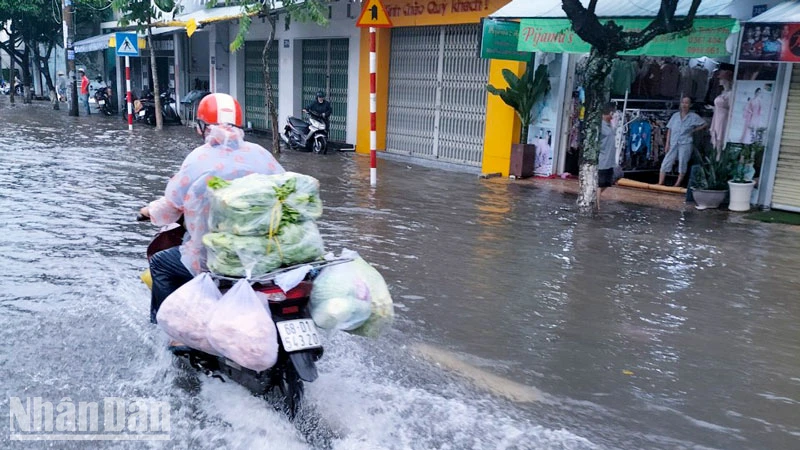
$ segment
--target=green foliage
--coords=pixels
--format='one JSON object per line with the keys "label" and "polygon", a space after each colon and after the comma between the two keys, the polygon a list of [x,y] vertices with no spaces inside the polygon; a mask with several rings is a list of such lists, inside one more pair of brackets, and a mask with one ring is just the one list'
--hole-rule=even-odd
{"label": "green foliage", "polygon": [[752,182],[756,173],[755,164],[760,161],[764,151],[764,145],[760,143],[752,143],[750,144],[734,145],[728,144],[728,149],[732,152],[732,156],[734,160],[734,166],[731,175],[731,181],[738,183],[745,183]]}
{"label": "green foliage", "polygon": [[505,69],[501,72],[509,87],[500,90],[491,84],[487,85],[487,92],[500,97],[506,104],[514,109],[521,121],[522,129],[521,143],[527,143],[528,128],[533,120],[533,107],[550,91],[550,85],[547,65],[541,63],[532,74],[532,64],[528,64],[522,77],[517,77],[511,70]]}
{"label": "green foliage", "polygon": [[257,15],[270,17],[270,23],[274,28],[275,24],[274,13],[278,6],[296,21],[301,22],[312,22],[323,26],[328,24],[328,0],[285,0],[281,1],[273,0],[212,0],[207,3],[207,8],[213,8],[223,3],[227,6],[232,4],[241,5],[243,15],[239,20],[239,26],[237,35],[230,45],[230,50],[234,53],[243,47],[252,22],[251,17]]}
{"label": "green foliage", "polygon": [[703,153],[695,150],[695,155],[701,163],[692,170],[691,186],[695,189],[714,190],[727,190],[728,186],[727,182],[731,179],[731,175],[736,163],[737,153],[729,148],[726,148],[718,158],[714,149]]}
{"label": "green foliage", "polygon": [[112,0],[112,6],[114,10],[120,13],[120,18],[117,23],[123,27],[131,25],[135,25],[138,31],[142,31],[157,18],[161,11],[171,12],[176,8],[176,4],[175,0]]}

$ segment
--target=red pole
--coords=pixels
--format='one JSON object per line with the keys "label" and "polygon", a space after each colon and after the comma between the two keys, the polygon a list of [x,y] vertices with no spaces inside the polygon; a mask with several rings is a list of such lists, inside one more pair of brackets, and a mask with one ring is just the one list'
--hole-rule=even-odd
{"label": "red pole", "polygon": [[130,57],[126,55],[125,60],[125,65],[126,87],[126,91],[128,119],[128,127],[129,131],[133,131],[133,118],[132,95],[131,90],[130,67]]}
{"label": "red pole", "polygon": [[369,59],[370,67],[370,183],[373,188],[377,185],[377,141],[376,118],[377,114],[376,93],[376,71],[377,67],[376,50],[376,27],[369,27],[370,37],[370,55]]}

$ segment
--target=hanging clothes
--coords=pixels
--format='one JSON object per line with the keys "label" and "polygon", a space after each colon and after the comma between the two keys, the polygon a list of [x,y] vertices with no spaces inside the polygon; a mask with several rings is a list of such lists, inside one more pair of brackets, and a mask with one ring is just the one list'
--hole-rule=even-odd
{"label": "hanging clothes", "polygon": [[660,68],[661,80],[659,92],[662,97],[670,99],[674,99],[679,95],[680,83],[680,70],[676,64],[669,62],[665,62]]}
{"label": "hanging clothes", "polygon": [[633,83],[636,77],[636,66],[635,62],[623,59],[616,59],[613,63],[610,76],[611,84],[611,94],[615,97],[624,97],[626,93],[630,91]]}
{"label": "hanging clothes", "polygon": [[723,149],[730,107],[730,100],[731,90],[724,91],[714,99],[714,111],[710,127],[710,134],[714,148],[719,151]]}
{"label": "hanging clothes", "polygon": [[630,162],[630,167],[636,169],[642,169],[647,167],[647,162],[651,149],[651,139],[652,129],[649,121],[644,119],[635,121],[629,125],[628,141],[627,143],[628,153],[627,157]]}

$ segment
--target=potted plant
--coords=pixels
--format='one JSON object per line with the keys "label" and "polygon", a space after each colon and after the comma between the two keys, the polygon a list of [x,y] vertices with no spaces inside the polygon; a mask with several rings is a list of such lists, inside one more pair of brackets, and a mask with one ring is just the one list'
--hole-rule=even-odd
{"label": "potted plant", "polygon": [[695,151],[700,162],[701,163],[693,168],[690,180],[694,199],[696,203],[696,208],[700,210],[711,208],[718,208],[720,204],[724,201],[728,191],[728,183],[733,165],[733,161],[732,152],[727,149],[717,156],[715,151],[702,153]]}
{"label": "potted plant", "polygon": [[760,159],[764,149],[763,143],[752,143],[751,144],[735,145],[729,145],[733,156],[733,169],[731,174],[731,178],[728,182],[730,193],[730,200],[729,209],[733,211],[748,211],[750,208],[750,199],[755,185],[754,178],[756,171],[755,165],[756,161]]}
{"label": "potted plant", "polygon": [[533,175],[535,155],[535,146],[527,143],[529,127],[534,118],[533,107],[550,91],[550,85],[547,65],[542,64],[533,72],[532,64],[528,64],[524,74],[520,77],[507,69],[503,69],[502,74],[509,87],[500,90],[491,84],[487,85],[488,92],[501,98],[506,104],[514,109],[521,122],[521,143],[512,145],[510,170],[511,174],[521,178]]}

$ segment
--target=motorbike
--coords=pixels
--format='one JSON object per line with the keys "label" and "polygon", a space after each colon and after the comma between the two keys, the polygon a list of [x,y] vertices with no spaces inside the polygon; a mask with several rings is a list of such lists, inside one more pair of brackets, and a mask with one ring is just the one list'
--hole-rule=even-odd
{"label": "motorbike", "polygon": [[110,116],[114,114],[111,103],[112,88],[108,87],[101,87],[95,91],[94,98],[100,113]]}
{"label": "motorbike", "polygon": [[[268,306],[278,333],[279,352],[276,364],[267,370],[259,372],[245,368],[225,357],[212,355],[195,349],[184,348],[171,350],[176,358],[190,368],[223,381],[232,381],[241,385],[255,395],[271,401],[291,419],[295,418],[300,410],[304,394],[304,382],[314,382],[318,377],[316,363],[322,356],[324,351],[317,328],[311,317],[309,304],[313,280],[322,268],[352,260],[345,258],[308,262],[313,268],[297,286],[285,293],[275,282],[275,277],[305,264],[281,269],[249,280],[254,290],[263,299],[268,300]],[[148,259],[158,252],[181,244],[185,230],[180,223],[159,232],[146,250]],[[220,290],[223,294],[241,279],[211,273]],[[149,218],[139,215],[136,220],[149,222]],[[147,276],[142,279],[147,283]]]}
{"label": "motorbike", "polygon": [[[154,95],[148,92],[139,99],[135,109],[135,119],[152,126],[156,126],[155,107]],[[163,124],[181,124],[182,122],[177,110],[176,102],[171,91],[167,91],[160,94]]]}
{"label": "motorbike", "polygon": [[308,121],[292,116],[288,117],[286,125],[281,137],[286,144],[291,148],[303,151],[325,154],[327,153],[328,141],[329,135],[326,117],[308,110]]}

